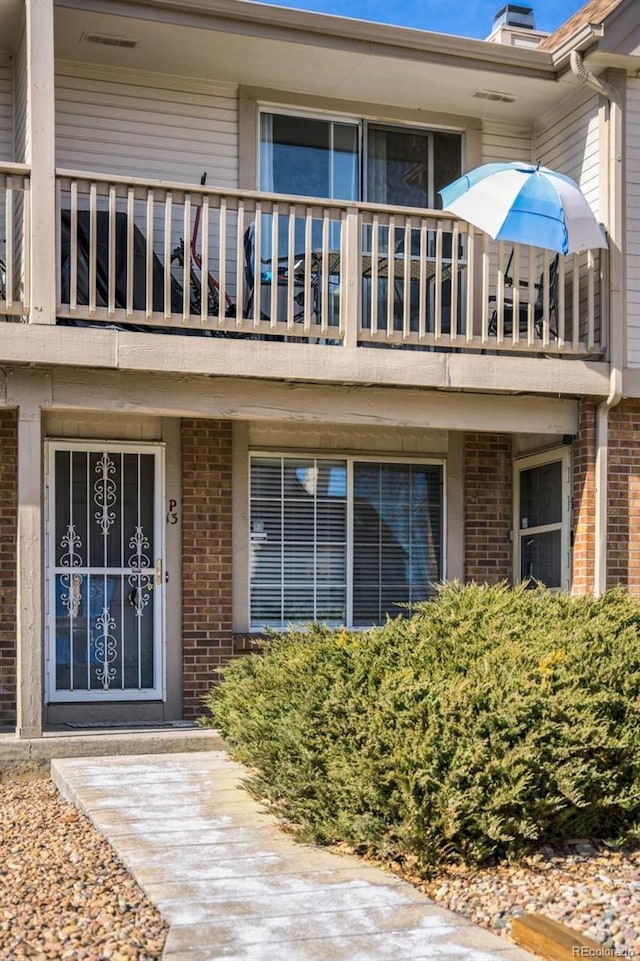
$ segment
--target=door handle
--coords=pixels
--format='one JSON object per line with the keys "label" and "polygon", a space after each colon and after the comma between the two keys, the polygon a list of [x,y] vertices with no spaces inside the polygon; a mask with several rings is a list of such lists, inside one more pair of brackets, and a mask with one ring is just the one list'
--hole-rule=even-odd
{"label": "door handle", "polygon": [[157,585],[161,585],[163,581],[163,562],[161,557],[156,558],[155,577],[155,581]]}

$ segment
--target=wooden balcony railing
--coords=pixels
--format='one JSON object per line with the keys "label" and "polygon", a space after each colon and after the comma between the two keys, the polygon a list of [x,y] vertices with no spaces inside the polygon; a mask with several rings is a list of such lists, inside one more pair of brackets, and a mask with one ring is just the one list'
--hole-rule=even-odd
{"label": "wooden balcony railing", "polygon": [[0,163],[0,319],[18,320],[29,314],[30,269],[29,264],[30,240],[29,230],[30,222],[30,174],[29,167],[22,164]]}
{"label": "wooden balcony railing", "polygon": [[537,248],[496,244],[471,225],[438,211],[304,198],[58,171],[59,317],[63,322],[120,325],[127,328],[214,336],[263,338],[351,346],[379,345],[435,349],[537,353],[580,356],[602,355],[606,348],[603,285],[605,258],[598,252],[557,258]]}

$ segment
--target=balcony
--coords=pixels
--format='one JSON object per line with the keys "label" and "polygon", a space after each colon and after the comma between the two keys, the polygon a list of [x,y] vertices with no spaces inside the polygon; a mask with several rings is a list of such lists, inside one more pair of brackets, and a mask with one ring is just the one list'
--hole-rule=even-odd
{"label": "balcony", "polygon": [[[606,327],[603,309],[606,259],[599,251],[557,258],[537,248],[495,243],[467,223],[438,211],[313,199],[58,170],[57,175],[57,318],[59,324],[113,328],[134,331],[354,347],[409,348],[461,353],[481,353],[602,359],[606,351]],[[25,166],[0,166],[0,195],[4,248],[3,282],[0,287],[0,316],[21,320],[29,315],[29,173]]]}
{"label": "balcony", "polygon": [[1,163],[0,168],[0,319],[18,321],[26,318],[29,313],[30,268],[29,263],[30,241],[30,178],[28,165]]}

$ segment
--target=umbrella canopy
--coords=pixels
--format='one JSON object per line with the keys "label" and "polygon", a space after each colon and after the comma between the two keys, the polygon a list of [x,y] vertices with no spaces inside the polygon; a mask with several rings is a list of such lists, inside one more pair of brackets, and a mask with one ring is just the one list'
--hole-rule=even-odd
{"label": "umbrella canopy", "polygon": [[607,246],[603,229],[598,223],[586,199],[575,182],[571,178],[544,167],[523,162],[485,164],[467,173],[440,191],[444,210],[453,213],[489,234],[493,239],[511,241],[540,247],[566,254]]}

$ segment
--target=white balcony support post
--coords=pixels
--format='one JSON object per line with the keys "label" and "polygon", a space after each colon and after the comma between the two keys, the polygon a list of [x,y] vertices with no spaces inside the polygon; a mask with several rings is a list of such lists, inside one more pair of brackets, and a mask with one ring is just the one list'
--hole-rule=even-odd
{"label": "white balcony support post", "polygon": [[345,299],[344,308],[344,339],[343,343],[345,347],[357,347],[360,322],[361,262],[360,253],[360,215],[357,207],[348,207],[344,224],[345,233],[344,244],[345,262],[341,275],[342,295]]}
{"label": "white balcony support post", "polygon": [[7,384],[7,401],[18,408],[17,532],[17,596],[16,600],[17,626],[17,704],[16,733],[19,738],[33,738],[42,736],[43,711],[44,619],[43,615],[44,601],[42,505],[42,407],[50,403],[51,383],[49,374],[15,370],[9,370]]}
{"label": "white balcony support post", "polygon": [[31,221],[30,244],[31,288],[29,321],[41,324],[56,324],[56,267],[55,140],[54,48],[53,0],[25,0],[26,20],[27,102],[27,161],[31,166]]}

